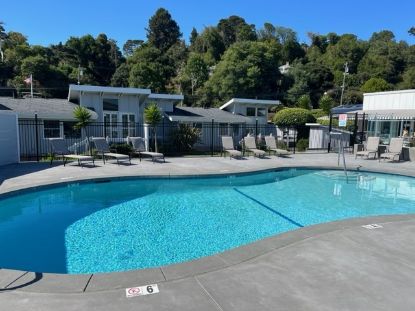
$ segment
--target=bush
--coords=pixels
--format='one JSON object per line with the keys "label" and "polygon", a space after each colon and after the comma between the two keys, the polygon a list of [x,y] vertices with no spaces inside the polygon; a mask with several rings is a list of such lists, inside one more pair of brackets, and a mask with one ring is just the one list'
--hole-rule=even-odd
{"label": "bush", "polygon": [[299,139],[296,144],[296,147],[297,151],[303,152],[301,151],[306,151],[309,145],[309,141],[310,140],[302,138],[304,139]]}
{"label": "bush", "polygon": [[178,128],[173,131],[172,134],[172,142],[174,146],[176,146],[179,151],[190,151],[193,147],[199,140],[201,132],[199,129],[186,124],[179,124]]}
{"label": "bush", "polygon": [[303,126],[307,123],[312,123],[316,122],[316,119],[310,111],[306,109],[298,108],[288,108],[282,110],[275,114],[273,121],[278,127],[294,127]]}
{"label": "bush", "polygon": [[296,128],[298,138],[307,138],[309,134],[309,128],[304,125],[307,123],[312,123],[316,122],[316,118],[312,115],[311,111],[305,109],[299,108],[288,108],[280,111],[275,115],[273,120],[276,125],[281,128],[289,128],[293,127]]}
{"label": "bush", "polygon": [[133,150],[131,145],[124,143],[122,144],[111,144],[110,149],[112,149],[117,153],[129,155],[132,151]]}
{"label": "bush", "polygon": [[331,109],[334,105],[335,103],[333,99],[328,95],[323,95],[320,100],[319,102],[319,106],[326,114],[327,115],[329,114]]}
{"label": "bush", "polygon": [[321,117],[327,116],[328,114],[321,109],[315,109],[311,110],[312,115],[317,119]]}

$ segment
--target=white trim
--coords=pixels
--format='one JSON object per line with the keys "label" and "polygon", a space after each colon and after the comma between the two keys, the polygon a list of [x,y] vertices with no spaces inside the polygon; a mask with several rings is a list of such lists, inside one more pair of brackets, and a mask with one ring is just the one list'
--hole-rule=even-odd
{"label": "white trim", "polygon": [[80,85],[70,84],[69,87],[68,100],[72,98],[77,97],[77,92],[105,94],[110,94],[139,95],[151,95],[151,89],[132,88],[112,87],[97,86],[89,85]]}
{"label": "white trim", "polygon": [[181,94],[163,94],[151,93],[148,97],[148,99],[158,99],[175,100],[184,100],[184,96]]}
{"label": "white trim", "polygon": [[268,105],[270,106],[275,105],[279,105],[282,103],[278,100],[269,100],[253,99],[237,98],[233,98],[219,108],[220,109],[222,110],[232,104],[241,104],[260,105]]}

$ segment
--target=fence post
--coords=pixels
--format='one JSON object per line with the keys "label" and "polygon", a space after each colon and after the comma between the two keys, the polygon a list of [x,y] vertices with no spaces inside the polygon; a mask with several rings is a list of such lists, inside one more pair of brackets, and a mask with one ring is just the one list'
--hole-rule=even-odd
{"label": "fence post", "polygon": [[258,135],[258,118],[256,118],[255,129],[255,141],[257,139]]}
{"label": "fence post", "polygon": [[40,159],[39,158],[39,146],[38,123],[38,116],[39,115],[35,114],[35,138],[36,142],[35,140],[36,152],[36,159],[38,163]]}
{"label": "fence post", "polygon": [[294,137],[294,141],[293,154],[295,154],[296,150],[296,146],[298,135],[298,131],[296,126],[294,129],[295,136]]}
{"label": "fence post", "polygon": [[214,154],[214,119],[212,119],[211,126],[211,155],[213,158]]}
{"label": "fence post", "polygon": [[353,145],[356,144],[357,135],[358,127],[358,114],[356,111],[355,116],[354,124],[353,133]]}
{"label": "fence post", "polygon": [[164,120],[165,118],[163,114],[162,119],[162,149],[164,154],[166,152],[164,144],[165,144],[165,127]]}
{"label": "fence post", "polygon": [[328,148],[327,152],[330,153],[331,145],[331,136],[330,134],[332,130],[332,118],[333,116],[331,112],[330,114],[329,129],[329,137]]}

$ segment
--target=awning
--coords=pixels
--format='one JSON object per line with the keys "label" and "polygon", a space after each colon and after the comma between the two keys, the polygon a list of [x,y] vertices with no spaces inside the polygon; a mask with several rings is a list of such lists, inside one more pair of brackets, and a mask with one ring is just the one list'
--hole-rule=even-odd
{"label": "awning", "polygon": [[368,120],[410,120],[415,119],[415,109],[406,110],[402,109],[394,109],[392,110],[369,110],[359,112],[361,113],[365,113],[365,116],[366,114]]}

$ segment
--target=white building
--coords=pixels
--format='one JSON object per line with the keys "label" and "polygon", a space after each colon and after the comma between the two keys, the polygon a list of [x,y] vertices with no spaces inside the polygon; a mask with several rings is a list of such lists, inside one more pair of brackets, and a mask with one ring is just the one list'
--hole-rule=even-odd
{"label": "white building", "polygon": [[268,120],[268,111],[270,107],[279,105],[282,103],[277,100],[269,100],[253,99],[233,98],[219,108],[222,110],[227,111],[235,115],[239,115],[247,117],[248,121],[251,123],[255,123],[258,121],[259,124],[267,124]]}
{"label": "white building", "polygon": [[404,137],[409,140],[415,137],[415,90],[402,90],[400,91],[380,92],[364,94],[363,109],[362,113],[364,113],[367,120],[367,132],[368,136],[379,136],[383,144],[388,144],[391,137]]}

